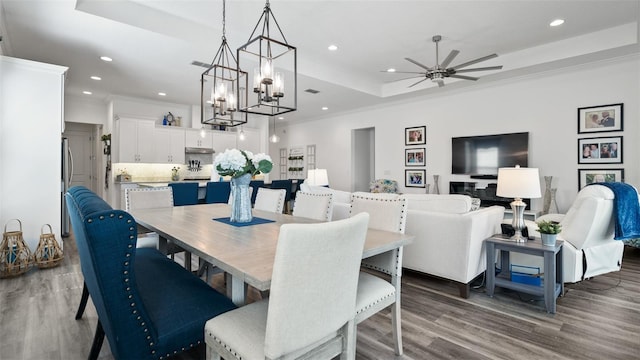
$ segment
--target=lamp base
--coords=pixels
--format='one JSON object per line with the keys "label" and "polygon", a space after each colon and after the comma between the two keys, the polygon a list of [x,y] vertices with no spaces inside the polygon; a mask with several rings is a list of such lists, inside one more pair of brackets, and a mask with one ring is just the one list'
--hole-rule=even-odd
{"label": "lamp base", "polygon": [[523,215],[524,217],[524,211],[526,207],[526,203],[523,202],[521,198],[516,198],[510,204],[513,214],[512,226],[515,232],[515,233],[510,239],[511,241],[520,242],[527,242],[528,238],[522,236],[521,232],[525,225]]}

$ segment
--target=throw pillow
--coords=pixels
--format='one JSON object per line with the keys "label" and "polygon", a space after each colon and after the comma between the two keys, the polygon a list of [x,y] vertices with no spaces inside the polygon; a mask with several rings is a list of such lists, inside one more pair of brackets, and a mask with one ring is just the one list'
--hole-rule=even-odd
{"label": "throw pillow", "polygon": [[475,211],[479,209],[480,208],[481,200],[482,199],[476,198],[471,198],[471,206],[470,211]]}

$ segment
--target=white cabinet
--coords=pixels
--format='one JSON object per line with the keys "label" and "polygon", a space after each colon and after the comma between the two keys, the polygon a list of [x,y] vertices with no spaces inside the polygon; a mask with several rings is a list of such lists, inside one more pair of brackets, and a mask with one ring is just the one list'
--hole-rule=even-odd
{"label": "white cabinet", "polygon": [[155,123],[151,120],[143,120],[127,118],[121,118],[117,120],[118,130],[118,137],[117,141],[118,145],[118,155],[114,162],[128,163],[143,162],[149,163],[155,161],[154,152],[154,137]]}
{"label": "white cabinet", "polygon": [[235,132],[212,131],[213,143],[213,148],[216,154],[224,152],[227,149],[232,149],[237,148],[237,136]]}
{"label": "white cabinet", "polygon": [[162,128],[155,128],[154,135],[154,162],[160,163],[185,164],[185,130],[180,128],[170,127],[166,127]]}
{"label": "white cabinet", "polygon": [[206,148],[212,148],[212,135],[211,131],[205,130],[203,134],[201,130],[193,130],[187,129],[185,137],[185,147]]}

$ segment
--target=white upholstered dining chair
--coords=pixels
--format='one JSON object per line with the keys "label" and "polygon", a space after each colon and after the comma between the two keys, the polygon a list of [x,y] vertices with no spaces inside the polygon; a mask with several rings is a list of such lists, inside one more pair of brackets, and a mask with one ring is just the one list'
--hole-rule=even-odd
{"label": "white upholstered dining chair", "polygon": [[257,193],[254,208],[256,210],[261,210],[270,212],[281,213],[283,212],[285,202],[286,194],[286,190],[282,189],[271,189],[259,187]]}
{"label": "white upholstered dining chair", "polygon": [[[392,332],[394,337],[395,352],[398,356],[403,354],[401,326],[401,306],[400,302],[403,247],[362,260],[362,266],[367,271],[361,271],[359,279],[356,306],[356,325],[385,308],[391,305]],[[352,194],[350,216],[355,216],[360,213],[365,212],[370,215],[369,228],[405,234],[407,212],[406,199],[402,198],[397,194],[357,192]],[[391,281],[382,278],[376,275],[389,276]]]}
{"label": "white upholstered dining chair", "polygon": [[[167,186],[165,187],[156,187],[148,188],[144,187],[134,188],[129,188],[125,189],[125,211],[129,211],[139,209],[170,208],[174,206],[173,191],[172,187]],[[154,232],[149,232],[144,229],[139,228],[138,233],[137,244],[137,248],[148,247],[158,248],[159,240],[158,234]],[[185,252],[184,261],[184,267],[191,271],[191,254],[173,243],[168,242],[166,252],[173,259],[175,254],[181,252]]]}
{"label": "white upholstered dining chair", "polygon": [[297,191],[296,198],[294,203],[292,215],[324,221],[331,221],[333,206],[333,193],[316,193]]}
{"label": "white upholstered dining chair", "polygon": [[208,321],[205,326],[206,359],[219,360],[221,356],[226,360],[239,359],[330,359],[341,353],[341,358],[355,359],[355,332],[354,313],[359,270],[369,217],[364,213],[345,220],[313,224],[286,224],[281,226],[273,267],[270,297],[222,314]]}

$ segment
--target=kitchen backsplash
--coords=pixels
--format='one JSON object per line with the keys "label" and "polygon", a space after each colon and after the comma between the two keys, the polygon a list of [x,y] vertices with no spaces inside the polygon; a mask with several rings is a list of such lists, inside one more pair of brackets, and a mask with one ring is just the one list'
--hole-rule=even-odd
{"label": "kitchen backsplash", "polygon": [[213,166],[212,164],[202,164],[202,169],[199,171],[189,171],[186,164],[159,164],[137,163],[114,163],[112,172],[114,179],[116,175],[121,174],[123,170],[132,176],[132,182],[157,181],[169,181],[171,178],[171,169],[175,167],[179,168],[178,173],[181,180],[187,178],[210,178]]}

